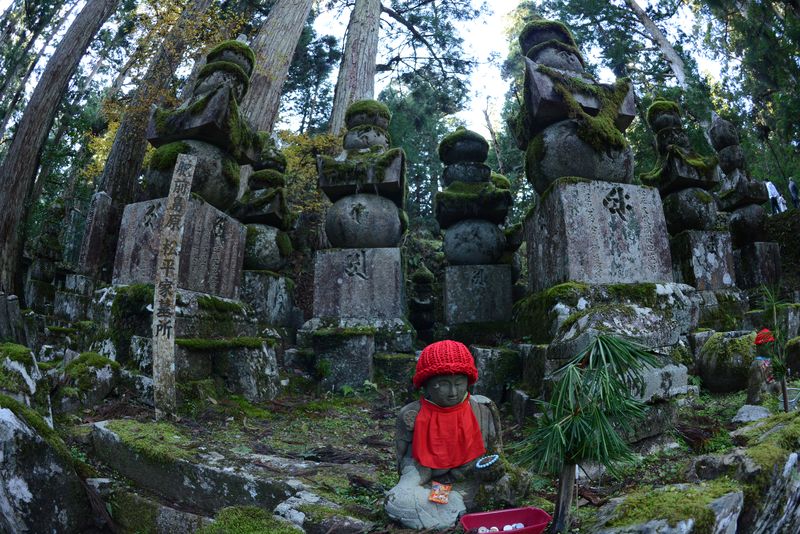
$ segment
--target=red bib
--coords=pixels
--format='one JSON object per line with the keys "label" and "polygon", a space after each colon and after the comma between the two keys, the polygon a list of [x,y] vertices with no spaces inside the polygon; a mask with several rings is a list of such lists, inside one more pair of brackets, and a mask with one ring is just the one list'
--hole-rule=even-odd
{"label": "red bib", "polygon": [[420,400],[421,407],[415,422],[412,446],[413,457],[422,465],[434,469],[448,469],[460,466],[483,455],[486,451],[480,429],[468,396],[464,401],[454,406],[445,408],[432,403],[424,398]]}

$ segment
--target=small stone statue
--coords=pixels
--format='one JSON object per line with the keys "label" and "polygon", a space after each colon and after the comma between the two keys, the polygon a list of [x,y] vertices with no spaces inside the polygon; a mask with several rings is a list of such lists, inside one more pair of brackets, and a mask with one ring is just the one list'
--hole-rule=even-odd
{"label": "small stone statue", "polygon": [[[402,408],[398,417],[395,442],[400,481],[388,494],[385,507],[388,515],[409,528],[445,528],[453,525],[460,515],[479,506],[478,494],[496,496],[510,492],[509,476],[505,475],[499,456],[502,448],[499,412],[489,398],[468,394],[468,387],[476,382],[478,375],[473,358],[467,347],[458,342],[446,340],[431,344],[424,349],[418,361],[413,381],[415,387],[424,389],[424,397]],[[445,502],[431,500],[433,483],[453,485]]]}

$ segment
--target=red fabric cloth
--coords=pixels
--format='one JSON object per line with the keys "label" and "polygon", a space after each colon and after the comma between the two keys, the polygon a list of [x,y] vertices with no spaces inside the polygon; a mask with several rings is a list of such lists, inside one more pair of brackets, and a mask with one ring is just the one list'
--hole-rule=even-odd
{"label": "red fabric cloth", "polygon": [[452,407],[441,407],[423,398],[420,402],[421,408],[416,418],[412,446],[412,455],[421,465],[435,469],[448,469],[460,466],[483,455],[486,451],[479,425],[471,407],[469,394],[464,401]]}
{"label": "red fabric cloth", "polygon": [[424,348],[417,362],[413,383],[416,389],[422,387],[429,378],[440,375],[448,375],[463,374],[467,376],[469,385],[474,384],[479,376],[471,353],[465,345],[459,342],[450,340],[444,340],[429,345]]}
{"label": "red fabric cloth", "polygon": [[772,342],[776,341],[775,340],[772,334],[768,329],[765,328],[759,331],[755,339],[754,344],[756,345],[760,345]]}

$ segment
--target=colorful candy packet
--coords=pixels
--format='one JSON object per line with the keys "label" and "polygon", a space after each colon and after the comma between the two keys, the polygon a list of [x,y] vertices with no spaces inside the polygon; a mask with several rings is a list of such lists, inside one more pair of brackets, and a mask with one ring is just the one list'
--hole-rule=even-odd
{"label": "colorful candy packet", "polygon": [[442,484],[433,480],[432,484],[432,488],[428,498],[430,502],[434,502],[440,504],[447,504],[449,501],[449,494],[452,488],[452,485]]}

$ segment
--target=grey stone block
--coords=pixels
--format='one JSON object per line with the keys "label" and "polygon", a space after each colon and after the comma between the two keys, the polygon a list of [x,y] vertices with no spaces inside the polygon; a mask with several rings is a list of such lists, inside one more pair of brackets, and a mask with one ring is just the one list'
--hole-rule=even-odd
{"label": "grey stone block", "polygon": [[324,156],[318,156],[317,163],[319,175],[318,186],[333,203],[343,197],[360,193],[370,193],[379,195],[387,198],[398,204],[402,202],[405,189],[405,154],[400,150],[390,150],[372,161],[367,162],[358,160],[349,165]]}
{"label": "grey stone block", "polygon": [[371,248],[369,249],[335,249],[317,251],[315,259],[315,271],[313,311],[314,317],[325,318],[348,318],[381,319],[401,318],[405,316],[405,289],[400,248]]}
{"label": "grey stone block", "polygon": [[772,287],[780,281],[781,269],[780,245],[776,242],[754,242],[734,251],[734,258],[737,286],[743,289],[757,288],[763,285]]}
{"label": "grey stone block", "polygon": [[445,270],[444,306],[445,310],[445,322],[449,325],[511,320],[511,298],[512,276],[511,267],[507,265],[464,265],[462,266],[448,266]]}
{"label": "grey stone block", "polygon": [[547,345],[537,345],[521,344],[516,346],[520,353],[522,368],[522,383],[526,391],[535,396],[541,395],[542,390],[542,385],[545,374],[545,363],[547,359]]}
{"label": "grey stone block", "polygon": [[512,349],[490,348],[470,346],[470,350],[473,356],[478,372],[478,380],[472,387],[473,394],[487,396],[497,404],[503,401],[504,395],[508,385],[517,380],[521,372],[521,366],[520,353]]}
{"label": "grey stone block", "polygon": [[79,294],[62,291],[56,291],[53,306],[53,314],[57,317],[71,322],[75,322],[81,320],[85,320],[88,316],[91,303],[91,297],[85,296]]}
{"label": "grey stone block", "polygon": [[336,201],[328,210],[326,217],[325,232],[332,246],[338,248],[381,248],[396,247],[402,235],[402,228],[398,208],[391,200],[374,194],[358,194],[344,197]]}
{"label": "grey stone block", "polygon": [[74,274],[69,274],[65,276],[64,286],[64,290],[84,296],[91,297],[93,294],[95,287],[95,283],[93,279],[84,275]]}
{"label": "grey stone block", "polygon": [[657,190],[648,187],[600,182],[576,182],[564,178],[553,185],[548,195],[543,198],[525,224],[528,247],[529,287],[531,291],[539,291],[563,282],[572,281],[595,284],[654,282],[672,282],[672,272],[668,238],[660,199]]}
{"label": "grey stone block", "polygon": [[535,415],[536,411],[536,404],[529,394],[522,390],[517,389],[510,392],[510,401],[512,410],[512,414],[517,425],[523,425],[527,420]]}
{"label": "grey stone block", "polygon": [[675,235],[687,230],[712,230],[716,224],[716,216],[717,210],[713,195],[697,187],[684,189],[670,194],[663,198],[663,209],[669,235]]}
{"label": "grey stone block", "polygon": [[414,351],[415,332],[412,326],[402,318],[386,319],[369,319],[347,318],[333,320],[318,318],[314,318],[304,323],[297,333],[297,345],[303,347],[312,347],[313,333],[322,328],[328,328],[344,330],[353,329],[362,329],[366,328],[374,332],[375,344],[375,351],[385,353],[410,353]]}
{"label": "grey stone block", "polygon": [[241,301],[251,305],[258,320],[273,326],[300,326],[293,324],[294,313],[293,284],[289,278],[269,273],[254,271],[244,271],[240,293]]}
{"label": "grey stone block", "polygon": [[254,403],[272,400],[278,394],[279,386],[278,368],[275,348],[264,342],[260,348],[239,348],[216,351],[213,357],[213,375],[220,378],[229,392],[239,395]]}
{"label": "grey stone block", "polygon": [[647,366],[642,373],[642,388],[635,392],[636,398],[642,402],[648,403],[652,404],[657,401],[661,401],[670,399],[679,395],[685,395],[687,392],[688,380],[688,374],[686,366],[664,361],[661,365],[654,367]]}
{"label": "grey stone block", "polygon": [[106,256],[109,252],[106,248],[107,235],[110,230],[108,226],[110,217],[113,209],[111,197],[105,191],[99,191],[92,196],[85,223],[85,230],[80,247],[78,262],[80,272],[92,275],[97,275],[107,258]]}
{"label": "grey stone block", "polygon": [[726,232],[699,231],[690,230],[681,233],[671,239],[670,244],[674,275],[675,281],[693,286],[699,290],[710,290],[735,287],[733,253],[730,234]]}
{"label": "grey stone block", "polygon": [[340,390],[344,385],[355,389],[363,386],[365,381],[373,381],[373,357],[375,353],[375,343],[373,334],[366,335],[350,334],[333,330],[327,331],[321,330],[314,333],[313,338],[313,346],[316,358],[317,373],[321,376],[321,384],[324,389],[332,391]]}
{"label": "grey stone block", "polygon": [[764,183],[748,179],[740,173],[736,173],[737,178],[731,178],[732,183],[728,188],[724,188],[716,195],[718,206],[721,211],[730,212],[747,205],[754,204],[763,204],[769,200],[767,191]]}
{"label": "grey stone block", "polygon": [[[189,203],[182,242],[180,246],[180,269],[177,287],[235,299],[238,294],[245,249],[245,226],[203,201],[192,199]],[[128,205],[125,209],[122,221],[114,268],[113,283],[122,285],[154,282],[161,226],[164,214],[164,198]]]}

